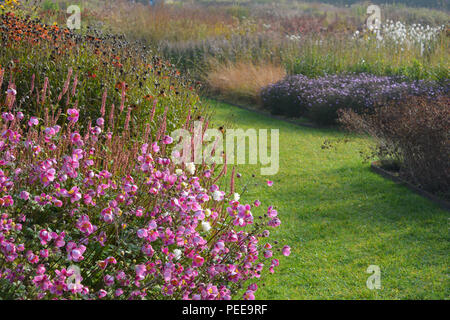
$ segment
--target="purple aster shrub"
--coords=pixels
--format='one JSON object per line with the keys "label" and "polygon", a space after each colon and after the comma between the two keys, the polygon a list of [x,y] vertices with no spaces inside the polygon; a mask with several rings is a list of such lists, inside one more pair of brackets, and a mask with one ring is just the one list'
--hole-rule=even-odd
{"label": "purple aster shrub", "polygon": [[306,117],[319,124],[332,124],[336,122],[338,109],[350,109],[358,113],[370,112],[380,103],[385,103],[391,101],[400,101],[408,95],[419,96],[425,96],[433,98],[449,92],[449,84],[440,84],[426,80],[408,81],[400,77],[378,76],[367,74],[347,74],[345,75],[329,75],[317,78],[309,78],[303,75],[296,75],[287,77],[277,83],[268,86],[261,91],[262,106],[273,113],[293,117]]}

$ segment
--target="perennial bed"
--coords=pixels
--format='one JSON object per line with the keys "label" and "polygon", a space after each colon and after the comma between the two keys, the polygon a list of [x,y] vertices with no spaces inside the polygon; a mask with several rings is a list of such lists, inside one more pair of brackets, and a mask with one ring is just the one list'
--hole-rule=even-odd
{"label": "perennial bed", "polygon": [[[278,227],[281,223],[276,210],[270,205],[265,215],[255,222],[252,212],[258,211],[261,203],[258,199],[252,204],[240,204],[238,195],[234,193],[234,169],[229,194],[216,184],[226,172],[226,164],[217,175],[217,166],[187,164],[177,165],[171,160],[183,156],[175,151],[170,159],[170,146],[174,141],[166,132],[166,117],[157,124],[159,130],[154,140],[150,135],[149,124],[142,136],[132,137],[129,124],[131,115],[127,116],[123,128],[115,129],[113,111],[105,121],[106,110],[103,105],[100,111],[101,117],[84,129],[79,125],[79,111],[72,107],[63,112],[46,109],[42,119],[17,111],[15,85],[10,83],[2,107],[0,150],[0,204],[2,209],[0,228],[0,297],[4,299],[47,299],[60,298],[83,299],[103,298],[126,299],[230,299],[238,294],[247,280],[260,278],[264,269],[272,273],[279,264],[272,251],[281,245],[271,245],[266,239],[271,234],[268,229]],[[258,286],[254,281],[244,293],[243,299],[253,299]],[[283,255],[290,255],[290,247],[283,246]]]}
{"label": "perennial bed", "polygon": [[291,248],[270,241],[270,230],[282,224],[277,211],[273,206],[262,209],[260,200],[254,199],[246,204],[235,191],[235,167],[232,171],[229,191],[223,189],[227,165],[179,162],[179,158],[191,155],[173,151],[176,143],[169,132],[182,128],[193,134],[194,121],[201,121],[206,131],[209,121],[209,113],[197,95],[195,85],[183,78],[175,68],[138,43],[128,43],[123,37],[98,34],[81,36],[55,26],[48,26],[34,19],[9,12],[0,15],[0,28],[5,31],[0,39],[0,289],[0,299],[191,299],[226,300],[234,298],[253,299],[263,276],[274,272],[279,263],[274,250],[288,256]]}

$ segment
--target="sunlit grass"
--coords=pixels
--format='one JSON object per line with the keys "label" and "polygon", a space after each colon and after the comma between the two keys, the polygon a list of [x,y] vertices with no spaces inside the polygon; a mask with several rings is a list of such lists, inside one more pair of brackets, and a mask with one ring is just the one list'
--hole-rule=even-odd
{"label": "sunlit grass", "polygon": [[[258,293],[258,299],[445,299],[449,297],[450,284],[448,279],[449,249],[448,221],[450,214],[404,187],[385,179],[370,171],[369,166],[360,155],[360,151],[366,151],[371,142],[365,138],[346,134],[332,129],[315,129],[301,127],[214,101],[209,101],[215,111],[214,126],[230,123],[239,128],[276,128],[280,130],[280,171],[276,176],[259,177],[259,166],[241,165],[239,170],[243,175],[240,181],[241,186],[248,184],[248,190],[243,197],[248,201],[264,199],[265,205],[274,204],[281,216],[283,223],[280,229],[275,232],[277,240],[289,243],[292,248],[291,257],[283,258],[275,277],[269,277]],[[369,265],[378,265],[381,269],[381,290],[369,290],[366,286],[366,280],[370,275],[365,272]],[[272,188],[265,186],[266,177],[276,182]]]}

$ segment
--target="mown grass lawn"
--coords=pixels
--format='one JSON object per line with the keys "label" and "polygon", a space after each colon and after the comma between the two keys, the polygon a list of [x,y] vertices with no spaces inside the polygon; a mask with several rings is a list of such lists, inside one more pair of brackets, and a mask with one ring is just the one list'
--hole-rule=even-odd
{"label": "mown grass lawn", "polygon": [[[217,126],[229,123],[239,128],[272,128],[280,130],[280,169],[277,175],[270,177],[259,176],[259,166],[241,165],[238,171],[243,174],[240,185],[249,183],[249,189],[243,196],[247,202],[258,198],[266,205],[275,205],[283,222],[282,226],[272,234],[281,242],[290,244],[293,252],[289,258],[283,257],[275,275],[268,278],[258,292],[257,299],[448,299],[450,295],[449,268],[449,223],[450,213],[403,187],[383,178],[372,172],[360,153],[368,148],[368,139],[347,134],[333,129],[317,129],[301,127],[215,101],[209,100],[215,112],[213,125]],[[366,280],[370,275],[365,272],[369,265],[378,265],[381,269],[381,290],[369,290],[366,286]],[[267,178],[275,182],[271,189],[264,183]],[[323,148],[325,140],[331,141],[331,148]]]}

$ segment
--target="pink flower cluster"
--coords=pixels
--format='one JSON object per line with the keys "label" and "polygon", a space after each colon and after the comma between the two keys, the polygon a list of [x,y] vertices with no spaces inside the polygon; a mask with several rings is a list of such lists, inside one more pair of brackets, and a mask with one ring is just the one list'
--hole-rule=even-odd
{"label": "pink flower cluster", "polygon": [[[280,225],[277,211],[272,207],[257,219],[255,215],[262,203],[258,200],[251,205],[236,201],[215,183],[214,174],[218,168],[199,165],[194,176],[183,167],[176,166],[165,155],[174,139],[162,133],[160,141],[123,140],[126,134],[113,134],[105,128],[103,118],[98,118],[96,127],[89,126],[86,132],[81,132],[77,109],[68,109],[66,120],[60,121],[31,117],[27,118],[9,109],[1,118],[0,160],[0,298],[51,299],[55,298],[120,299],[232,299],[249,278],[257,282],[265,270],[273,273],[279,262],[273,256],[274,247],[268,243],[269,229]],[[242,298],[255,299],[256,283],[249,286]],[[115,165],[123,159],[123,154],[137,155],[127,158],[127,165]],[[281,249],[285,256],[290,255],[290,248],[286,246]]]}

